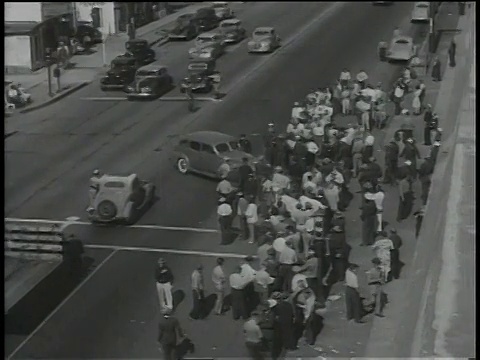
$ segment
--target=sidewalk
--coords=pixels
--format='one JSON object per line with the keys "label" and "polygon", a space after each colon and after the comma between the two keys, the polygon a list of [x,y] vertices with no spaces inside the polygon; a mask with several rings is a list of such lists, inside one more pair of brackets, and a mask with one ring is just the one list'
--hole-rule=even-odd
{"label": "sidewalk", "polygon": [[[425,334],[415,331],[417,319],[423,319],[424,330],[432,328],[432,317],[425,313],[426,300],[423,295],[430,296],[429,283],[433,288],[435,281],[431,276],[433,271],[437,270],[438,262],[439,239],[444,225],[444,213],[446,209],[446,196],[450,176],[444,177],[448,172],[447,163],[451,146],[455,140],[455,121],[461,98],[456,86],[461,86],[464,81],[465,64],[471,56],[466,53],[464,37],[469,35],[469,24],[471,20],[468,14],[459,18],[455,3],[443,3],[439,11],[446,23],[445,27],[451,27],[452,21],[457,20],[454,28],[466,33],[461,39],[457,35],[457,65],[454,69],[448,66],[447,52],[450,41],[456,33],[443,33],[437,50],[442,66],[443,77],[441,83],[431,81],[431,70],[423,79],[427,89],[426,102],[434,105],[434,111],[439,115],[440,125],[444,130],[441,149],[437,159],[437,165],[433,176],[427,208],[420,235],[415,244],[414,254],[407,258],[405,252],[401,251],[401,259],[407,263],[401,278],[388,284],[385,289],[391,299],[395,299],[385,309],[385,319],[375,319],[365,355],[370,357],[399,356],[407,357],[414,356],[429,356],[434,354],[422,352],[426,342],[431,340],[425,338]],[[423,115],[415,118],[417,125],[414,132],[415,139],[423,139]],[[392,123],[387,132],[387,139],[392,136],[397,127]],[[408,241],[413,237],[414,229],[410,228],[408,237],[404,237],[405,231],[401,234],[403,239]],[[406,98],[406,104],[410,105],[412,94]],[[429,150],[425,146],[420,145],[421,151]],[[428,275],[430,282],[425,283]]]}
{"label": "sidewalk", "polygon": [[[68,70],[62,70],[61,79],[62,91],[51,98],[48,94],[48,73],[46,67],[30,74],[15,74],[7,75],[6,78],[15,82],[19,82],[32,96],[33,104],[25,108],[16,110],[16,112],[29,112],[48,105],[61,99],[93,81],[99,74],[105,70],[103,57],[102,44],[98,44],[93,49],[94,53],[87,55],[74,55],[70,60],[74,67]],[[209,3],[198,2],[187,6],[172,14],[166,16],[158,20],[137,29],[136,38],[146,39],[152,47],[154,45],[160,46],[168,41],[168,37],[166,36],[176,20],[179,16],[188,13],[193,12],[202,7],[208,6]],[[105,58],[107,65],[117,56],[125,52],[125,42],[129,40],[127,34],[123,33],[114,35],[108,37],[105,43]],[[55,93],[57,90],[56,79],[52,77],[52,88]]]}

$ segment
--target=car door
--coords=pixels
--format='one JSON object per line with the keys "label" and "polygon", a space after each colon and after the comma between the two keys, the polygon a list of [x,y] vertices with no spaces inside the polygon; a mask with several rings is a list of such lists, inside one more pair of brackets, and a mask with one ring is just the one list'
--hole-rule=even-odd
{"label": "car door", "polygon": [[188,144],[183,145],[183,150],[188,159],[190,168],[195,171],[201,171],[201,165],[202,161],[201,160],[202,156],[201,149],[201,145],[199,142],[193,141],[189,141]]}
{"label": "car door", "polygon": [[221,163],[221,162],[212,145],[203,143],[201,145],[201,167],[200,171],[209,174],[216,174],[217,170]]}

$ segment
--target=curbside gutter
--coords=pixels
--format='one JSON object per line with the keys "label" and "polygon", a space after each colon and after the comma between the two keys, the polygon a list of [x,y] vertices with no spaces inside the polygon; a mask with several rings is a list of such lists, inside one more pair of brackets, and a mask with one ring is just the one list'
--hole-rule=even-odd
{"label": "curbside gutter", "polygon": [[63,92],[56,96],[44,102],[37,105],[34,105],[20,111],[18,112],[23,113],[28,113],[45,107],[55,103],[60,100],[69,95],[77,91],[91,83],[91,81],[85,81],[69,88]]}

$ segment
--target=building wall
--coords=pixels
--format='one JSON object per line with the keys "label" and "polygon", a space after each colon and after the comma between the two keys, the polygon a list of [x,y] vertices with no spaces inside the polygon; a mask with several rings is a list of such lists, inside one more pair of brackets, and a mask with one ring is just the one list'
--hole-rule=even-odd
{"label": "building wall", "polygon": [[107,34],[111,34],[115,33],[115,23],[114,2],[99,2],[95,3],[77,2],[75,4],[76,9],[77,21],[85,21],[92,22],[91,12],[93,7],[97,7],[101,9],[101,26],[99,29],[102,33]]}
{"label": "building wall", "polygon": [[30,37],[27,35],[14,35],[12,36],[5,36],[5,53],[4,57],[5,65],[5,69],[7,73],[28,73],[32,68]]}
{"label": "building wall", "polygon": [[40,2],[6,2],[4,6],[5,12],[5,17],[4,21],[33,21],[42,22],[42,7]]}

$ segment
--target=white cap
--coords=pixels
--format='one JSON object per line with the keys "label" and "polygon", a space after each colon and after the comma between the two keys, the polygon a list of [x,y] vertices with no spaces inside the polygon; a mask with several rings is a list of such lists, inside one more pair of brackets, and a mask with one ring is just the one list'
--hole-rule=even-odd
{"label": "white cap", "polygon": [[407,161],[403,162],[407,165],[411,165],[413,163],[409,160],[405,160]]}
{"label": "white cap", "polygon": [[408,109],[403,109],[401,112],[401,114],[406,115],[410,114],[409,113]]}
{"label": "white cap", "polygon": [[438,133],[439,132],[442,132],[444,130],[441,128],[437,128]]}
{"label": "white cap", "polygon": [[100,173],[101,172],[97,169],[96,168],[93,172],[93,175],[99,175]]}
{"label": "white cap", "polygon": [[433,146],[440,146],[441,145],[440,142],[437,141],[433,143]]}

